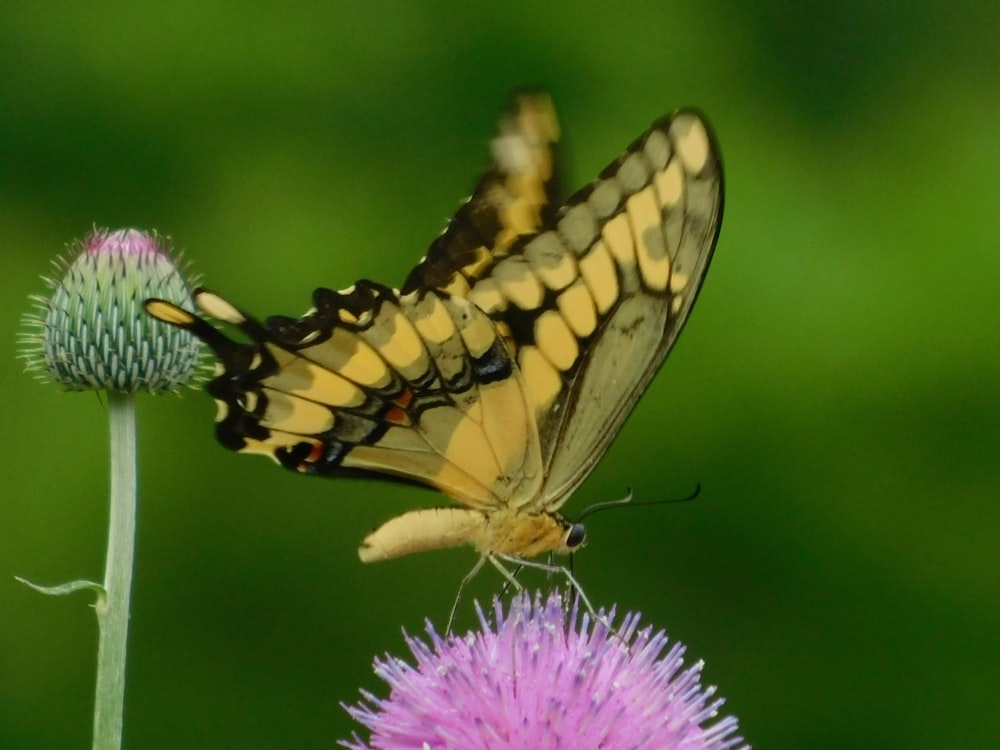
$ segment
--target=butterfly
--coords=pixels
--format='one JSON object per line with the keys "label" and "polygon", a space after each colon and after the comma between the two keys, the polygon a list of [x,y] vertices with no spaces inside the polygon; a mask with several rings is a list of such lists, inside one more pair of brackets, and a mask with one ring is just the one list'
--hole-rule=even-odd
{"label": "butterfly", "polygon": [[[393,478],[435,487],[455,502],[450,506],[409,511],[386,522],[365,539],[358,553],[365,563],[422,551],[471,544],[484,559],[524,561],[549,552],[569,553],[584,543],[583,525],[568,520],[558,511],[600,460],[673,346],[694,305],[714,250],[722,220],[723,183],[719,151],[707,122],[694,110],[681,110],[654,123],[590,184],[562,201],[555,152],[560,130],[549,96],[538,92],[520,94],[500,118],[487,172],[398,290],[366,279],[342,290],[315,289],[311,309],[299,318],[273,316],[262,322],[211,291],[198,289],[193,298],[201,316],[161,299],[146,300],[148,314],[193,333],[212,349],[219,363],[207,389],[218,403],[216,437],[229,450],[266,455],[288,469],[311,475]],[[249,341],[232,340],[208,320],[239,328]]]}

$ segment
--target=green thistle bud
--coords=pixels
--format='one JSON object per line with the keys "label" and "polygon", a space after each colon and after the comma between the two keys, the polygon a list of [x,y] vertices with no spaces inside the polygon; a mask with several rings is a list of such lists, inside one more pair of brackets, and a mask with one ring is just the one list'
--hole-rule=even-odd
{"label": "green thistle bud", "polygon": [[199,366],[200,344],[189,333],[160,323],[144,313],[142,303],[148,297],[162,298],[193,310],[189,288],[172,259],[167,239],[134,229],[112,231],[96,230],[87,240],[71,245],[68,258],[55,261],[61,279],[43,279],[52,291],[50,297],[34,296],[36,310],[22,318],[27,329],[19,338],[27,370],[72,390],[99,389],[124,393],[173,391],[190,380]]}

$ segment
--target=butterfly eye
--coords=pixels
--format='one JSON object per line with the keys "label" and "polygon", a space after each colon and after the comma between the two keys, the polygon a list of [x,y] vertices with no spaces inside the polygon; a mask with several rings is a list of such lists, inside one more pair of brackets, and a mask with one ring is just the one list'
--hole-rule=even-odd
{"label": "butterfly eye", "polygon": [[580,523],[575,523],[570,527],[565,540],[565,546],[569,549],[575,549],[584,543],[586,535],[585,527]]}

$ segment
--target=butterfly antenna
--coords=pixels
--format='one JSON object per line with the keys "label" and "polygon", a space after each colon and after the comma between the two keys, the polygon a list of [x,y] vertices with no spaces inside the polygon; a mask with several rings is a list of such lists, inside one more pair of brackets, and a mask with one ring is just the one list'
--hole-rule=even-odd
{"label": "butterfly antenna", "polygon": [[584,509],[577,518],[577,523],[587,516],[600,511],[624,506],[635,507],[648,506],[691,501],[699,496],[701,489],[700,482],[690,495],[679,498],[666,498],[655,500],[635,502],[632,487],[627,488],[626,496],[619,499],[594,504]]}

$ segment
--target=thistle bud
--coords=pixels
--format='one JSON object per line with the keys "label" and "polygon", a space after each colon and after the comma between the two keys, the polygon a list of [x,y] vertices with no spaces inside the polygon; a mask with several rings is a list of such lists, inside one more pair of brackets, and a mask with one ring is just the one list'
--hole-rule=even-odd
{"label": "thistle bud", "polygon": [[135,229],[124,229],[111,232],[97,229],[88,239],[72,244],[68,256],[55,262],[59,278],[44,278],[52,292],[47,296],[33,296],[36,310],[24,316],[25,332],[19,337],[27,370],[72,390],[105,390],[124,393],[173,391],[190,380],[198,367],[200,346],[196,339],[185,331],[160,323],[143,312],[142,301],[152,296],[192,309],[190,290],[171,255],[167,239]]}

